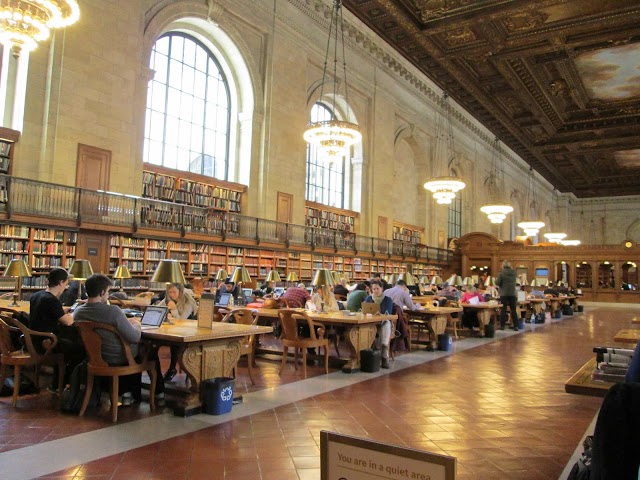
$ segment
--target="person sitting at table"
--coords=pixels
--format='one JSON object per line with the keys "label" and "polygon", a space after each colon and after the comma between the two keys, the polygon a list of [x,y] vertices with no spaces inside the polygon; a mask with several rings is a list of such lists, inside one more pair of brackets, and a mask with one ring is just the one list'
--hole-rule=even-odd
{"label": "person sitting at table", "polygon": [[[172,283],[167,285],[165,299],[158,304],[160,306],[167,306],[169,310],[171,318],[176,319],[194,319],[197,313],[198,307],[192,296],[186,292],[183,285],[178,283]],[[177,372],[176,370],[178,347],[171,346],[171,359],[169,368],[165,374],[164,379],[165,382],[171,381]]]}
{"label": "person sitting at table", "polygon": [[551,282],[547,288],[543,292],[545,296],[559,297],[559,293],[557,289],[553,288],[553,283]]}
{"label": "person sitting at table", "polygon": [[[65,371],[65,382],[67,382],[74,367],[82,362],[86,356],[85,350],[77,330],[73,325],[73,316],[65,310],[59,299],[60,296],[68,286],[69,278],[67,271],[61,268],[53,268],[48,275],[48,287],[31,295],[30,302],[29,328],[36,331],[53,333],[58,337],[58,343],[53,351],[63,354],[66,366]],[[50,388],[51,392],[58,389],[57,380],[57,372],[53,376],[54,382]],[[44,350],[40,344],[36,343],[35,347],[43,354]]]}
{"label": "person sitting at table", "polygon": [[[364,303],[376,303],[380,305],[380,314],[393,314],[394,310],[394,304],[390,297],[386,296],[380,281],[371,281],[371,294],[365,298]],[[391,327],[392,323],[388,320],[381,321],[380,330],[381,354],[382,358],[381,367],[386,369],[390,368],[389,357],[389,349],[391,333]]]}
{"label": "person sitting at table", "polygon": [[85,286],[80,284],[82,283],[77,280],[70,280],[67,288],[60,296],[60,300],[63,306],[72,306],[76,301],[81,300],[85,300],[88,298]]}
{"label": "person sitting at table", "polygon": [[311,299],[311,296],[302,283],[294,287],[289,287],[282,296],[281,299],[286,301],[289,308],[304,308],[307,301]]}
{"label": "person sitting at table", "polygon": [[219,287],[216,292],[214,302],[216,304],[220,303],[222,293],[230,293],[233,297],[236,304],[238,299],[239,292],[239,288],[228,278],[224,283],[224,287]]}
{"label": "person sitting at table", "polygon": [[[74,312],[73,317],[75,321],[87,321],[103,323],[115,327],[123,339],[130,344],[131,350],[134,357],[138,357],[138,348],[141,337],[141,326],[138,318],[128,318],[120,307],[107,304],[109,289],[113,284],[107,276],[100,274],[95,274],[86,279],[86,287],[88,298],[86,303],[78,307]],[[111,366],[122,366],[129,364],[119,339],[110,332],[99,330],[99,334],[102,338],[102,358]],[[119,377],[119,392],[123,392],[121,400],[123,405],[129,405],[134,401],[139,401],[141,397],[141,373]],[[164,386],[156,353],[154,351],[150,356],[150,360],[156,360],[156,368],[159,380],[156,386],[156,400],[164,399]],[[108,382],[104,382],[106,387]]]}
{"label": "person sitting at table", "polygon": [[373,281],[378,281],[382,286],[384,290],[391,288],[391,285],[385,280],[380,272],[375,272],[370,280],[370,284]]}
{"label": "person sitting at table", "polygon": [[312,296],[311,300],[318,310],[325,312],[336,312],[340,310],[339,305],[334,295],[329,286],[320,286]]}
{"label": "person sitting at table", "polygon": [[349,295],[349,291],[347,287],[347,280],[343,278],[340,283],[335,285],[333,291],[334,295],[338,295],[343,297],[345,298]]}
{"label": "person sitting at table", "polygon": [[532,289],[529,293],[529,298],[538,299],[543,299],[544,295],[543,291],[539,290],[539,287],[534,286]]}
{"label": "person sitting at table", "polygon": [[348,295],[347,300],[346,309],[352,312],[356,312],[361,311],[361,304],[370,293],[370,281],[365,281],[361,283],[358,283],[353,291]]}
{"label": "person sitting at table", "polygon": [[413,302],[411,296],[404,280],[397,280],[396,285],[393,287],[385,291],[385,295],[391,299],[393,303],[401,308],[406,308],[412,311],[419,310],[422,306],[418,304]]}
{"label": "person sitting at table", "polygon": [[[463,295],[461,301],[464,304],[471,304],[484,303],[485,299],[483,294],[479,292],[475,286],[471,286]],[[477,309],[464,309],[462,315],[461,322],[463,327],[470,328],[479,327],[479,324],[477,316]],[[478,300],[471,300],[476,299]]]}
{"label": "person sitting at table", "polygon": [[562,281],[558,281],[560,282],[557,282],[556,290],[557,290],[559,294],[566,295],[568,294],[568,289]]}

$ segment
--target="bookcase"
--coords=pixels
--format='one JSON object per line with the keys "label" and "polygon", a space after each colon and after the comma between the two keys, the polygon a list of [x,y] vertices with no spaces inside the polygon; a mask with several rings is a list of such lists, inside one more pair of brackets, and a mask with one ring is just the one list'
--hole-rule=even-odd
{"label": "bookcase", "polygon": [[341,209],[337,209],[313,202],[306,201],[306,208],[305,225],[308,227],[316,227],[306,232],[307,237],[312,236],[313,243],[318,246],[335,247],[348,249],[353,248],[355,240],[355,234],[357,231],[357,220],[360,216],[357,212]]}
{"label": "bookcase", "polygon": [[405,242],[417,244],[422,243],[421,239],[424,232],[424,228],[397,222],[393,222],[392,239]]}
{"label": "bookcase", "polygon": [[[18,140],[20,136],[20,132],[8,128],[0,127],[0,174],[10,174],[12,168],[14,149],[14,145]],[[5,177],[0,177],[0,204],[5,204],[8,200],[8,186]]]}
{"label": "bookcase", "polygon": [[188,172],[173,170],[149,164],[144,164],[143,177],[143,197],[179,203],[185,205],[214,209],[214,210],[240,213],[242,194],[246,188],[242,185],[222,181],[214,178]]}
{"label": "bookcase", "polygon": [[[52,229],[6,224],[0,226],[0,269],[4,270],[12,258],[23,259],[31,266],[33,275],[22,279],[23,299],[27,299],[32,291],[47,288],[47,276],[51,268],[59,267],[69,268],[74,259],[76,254],[77,232],[59,229]],[[2,282],[2,289],[6,289],[8,282]],[[11,286],[15,285],[15,281],[11,281]]]}

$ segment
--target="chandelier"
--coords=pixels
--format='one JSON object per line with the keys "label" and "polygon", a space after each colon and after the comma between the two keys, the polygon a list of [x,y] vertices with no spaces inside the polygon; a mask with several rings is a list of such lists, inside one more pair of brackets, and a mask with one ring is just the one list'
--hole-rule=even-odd
{"label": "chandelier", "polygon": [[581,244],[581,241],[579,240],[560,240],[562,241],[558,242],[564,246],[577,246]]}
{"label": "chandelier", "polygon": [[490,195],[490,202],[484,205],[480,209],[481,212],[487,215],[491,223],[496,224],[502,223],[506,218],[507,214],[513,212],[513,207],[500,199],[500,178],[503,174],[501,166],[501,158],[499,144],[499,140],[496,136],[495,140],[491,164],[491,170],[485,182],[485,185]]}
{"label": "chandelier", "polygon": [[[444,91],[441,114],[436,123],[436,141],[434,157],[436,163],[441,158],[447,158],[447,175],[434,177],[430,178],[424,185],[424,188],[432,192],[434,198],[438,204],[450,204],[455,197],[457,192],[465,188],[465,183],[455,175],[451,175],[452,171],[452,166],[456,156],[451,113],[451,109],[448,103],[448,94]],[[444,154],[446,144],[446,157]]]}
{"label": "chandelier", "polygon": [[[346,121],[333,118],[330,119],[313,122],[308,124],[303,136],[306,142],[317,148],[331,160],[337,157],[348,155],[352,145],[360,143],[362,136],[358,125],[349,121],[348,117]],[[338,94],[338,53],[342,52],[342,62],[345,90],[345,99],[347,107],[347,116],[349,116],[348,109],[349,104],[344,41],[344,24],[342,12],[342,0],[333,0],[333,5],[326,50],[320,96],[320,102],[324,102],[324,88],[327,75],[327,66],[333,50],[333,91],[331,97],[333,105],[332,112],[336,113],[336,101]],[[333,39],[333,49],[330,47]],[[337,47],[341,43],[341,48]]]}
{"label": "chandelier", "polygon": [[[537,235],[540,229],[544,227],[545,223],[525,216],[525,220],[518,223],[518,227],[523,229],[526,236],[532,237]],[[533,213],[536,217],[537,204],[536,200],[534,176],[532,167],[530,167],[529,182],[527,193],[527,198],[528,208],[527,215]],[[530,194],[532,195],[530,204],[529,202]]]}
{"label": "chandelier", "polygon": [[78,20],[80,11],[76,0],[3,0],[0,4],[0,43],[11,48],[16,56],[23,50],[29,52],[36,48],[38,42],[45,40],[49,37],[50,29],[65,27],[74,23]]}

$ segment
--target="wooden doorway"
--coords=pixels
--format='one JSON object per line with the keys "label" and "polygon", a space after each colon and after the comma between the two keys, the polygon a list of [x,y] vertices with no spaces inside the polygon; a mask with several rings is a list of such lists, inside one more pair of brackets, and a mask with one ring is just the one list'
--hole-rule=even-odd
{"label": "wooden doorway", "polygon": [[[291,194],[281,192],[277,192],[277,214],[276,221],[288,224],[292,222],[293,212],[293,195]],[[286,226],[278,224],[277,229],[277,236],[280,241],[285,241],[287,236]]]}
{"label": "wooden doorway", "polygon": [[76,259],[87,259],[91,263],[94,273],[98,273],[109,274],[109,256],[110,258],[109,245],[110,235],[107,233],[89,232],[79,232],[76,249]]}
{"label": "wooden doorway", "polygon": [[78,143],[76,186],[85,190],[81,192],[80,207],[80,217],[85,220],[97,222],[101,222],[101,216],[108,211],[108,199],[103,195],[92,193],[98,190],[104,191],[108,191],[109,187],[111,160],[111,151]]}

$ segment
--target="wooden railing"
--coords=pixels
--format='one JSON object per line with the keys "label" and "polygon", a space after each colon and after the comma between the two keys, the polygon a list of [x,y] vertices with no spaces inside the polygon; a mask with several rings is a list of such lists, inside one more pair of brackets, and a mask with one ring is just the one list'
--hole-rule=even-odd
{"label": "wooden railing", "polygon": [[76,221],[78,226],[88,223],[129,227],[135,232],[140,228],[154,228],[179,232],[183,235],[197,233],[219,236],[225,239],[253,240],[257,243],[280,243],[286,246],[308,246],[313,250],[317,248],[330,248],[339,251],[386,256],[395,256],[417,261],[434,261],[442,264],[451,262],[453,253],[449,250],[400,241],[368,237],[348,232],[284,223],[227,212],[115,193],[89,190],[9,176],[0,175],[0,182],[4,181],[8,189],[7,201],[0,204],[0,210],[3,206],[7,217],[20,214]]}

